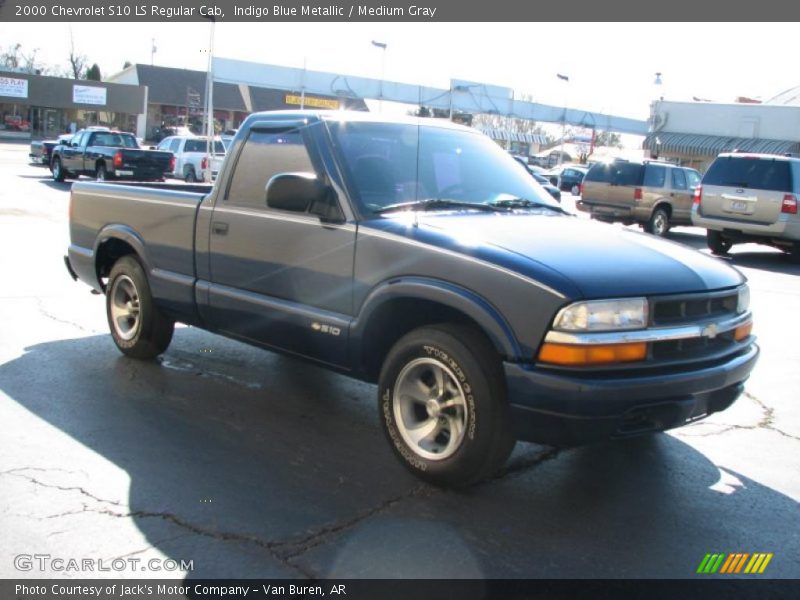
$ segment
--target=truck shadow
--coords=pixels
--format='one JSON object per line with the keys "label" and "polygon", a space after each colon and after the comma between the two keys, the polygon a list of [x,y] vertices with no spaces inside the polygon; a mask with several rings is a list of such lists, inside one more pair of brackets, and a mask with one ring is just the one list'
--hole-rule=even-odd
{"label": "truck shadow", "polygon": [[[105,335],[37,344],[0,367],[0,388],[12,401],[126,472],[131,481],[127,499],[122,503],[105,502],[103,474],[81,473],[82,465],[66,464],[56,449],[47,463],[8,466],[41,469],[71,469],[76,479],[63,487],[88,489],[95,497],[88,509],[130,518],[155,549],[176,560],[193,560],[192,578],[237,577],[492,577],[691,576],[706,551],[769,551],[785,554],[787,563],[774,558],[772,571],[790,570],[790,558],[800,552],[796,530],[798,504],[789,497],[736,473],[737,484],[726,494],[711,488],[720,481],[720,470],[693,447],[668,435],[555,452],[535,445],[520,445],[503,477],[460,492],[441,491],[416,481],[395,460],[378,425],[374,387],[305,364],[228,341],[194,329],[178,329],[171,348],[160,361],[142,362],[122,358]],[[53,491],[52,514],[64,512],[75,499],[73,491]]]}

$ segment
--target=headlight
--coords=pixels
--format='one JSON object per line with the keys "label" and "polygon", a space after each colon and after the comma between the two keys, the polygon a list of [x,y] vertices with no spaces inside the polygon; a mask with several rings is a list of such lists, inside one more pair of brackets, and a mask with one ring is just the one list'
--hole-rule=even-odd
{"label": "headlight", "polygon": [[555,318],[554,329],[564,331],[606,331],[636,329],[641,329],[647,326],[649,310],[647,298],[634,298],[630,299],[586,301],[574,303],[562,309]]}
{"label": "headlight", "polygon": [[749,309],[750,301],[750,296],[749,287],[745,284],[738,289],[737,308],[737,313],[740,314],[745,312]]}

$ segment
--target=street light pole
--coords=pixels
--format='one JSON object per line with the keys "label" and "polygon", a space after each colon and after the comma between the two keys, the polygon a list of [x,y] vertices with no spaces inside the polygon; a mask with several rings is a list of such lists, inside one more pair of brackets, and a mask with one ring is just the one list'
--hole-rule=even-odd
{"label": "street light pole", "polygon": [[211,20],[210,27],[209,53],[207,70],[206,91],[206,106],[207,110],[206,121],[206,134],[207,138],[206,147],[206,169],[203,170],[203,180],[210,183],[212,179],[212,153],[214,146],[214,136],[215,132],[214,121],[213,96],[213,52],[215,28],[215,21],[214,17],[207,17]]}
{"label": "street light pole", "polygon": [[559,166],[563,163],[564,149],[564,145],[566,133],[567,114],[568,92],[569,76],[557,72],[557,78],[565,82],[564,106],[562,124],[562,133],[558,164]]}
{"label": "street light pole", "polygon": [[384,93],[383,93],[385,70],[385,63],[387,44],[373,40],[370,43],[374,46],[382,50],[381,75],[380,79],[379,102],[379,112],[382,112],[382,105]]}

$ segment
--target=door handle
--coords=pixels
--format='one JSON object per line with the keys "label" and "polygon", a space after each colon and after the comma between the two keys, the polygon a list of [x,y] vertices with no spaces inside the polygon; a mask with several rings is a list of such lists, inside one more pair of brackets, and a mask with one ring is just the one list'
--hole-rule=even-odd
{"label": "door handle", "polygon": [[227,234],[228,230],[228,223],[220,222],[213,222],[212,227],[212,232],[216,234],[223,235]]}

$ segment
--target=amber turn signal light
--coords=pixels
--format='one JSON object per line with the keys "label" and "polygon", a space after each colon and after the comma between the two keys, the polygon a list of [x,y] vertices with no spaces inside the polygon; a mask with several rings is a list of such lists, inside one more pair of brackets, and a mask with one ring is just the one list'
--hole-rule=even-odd
{"label": "amber turn signal light", "polygon": [[752,329],[753,325],[752,321],[737,327],[734,332],[734,338],[736,342],[741,341],[745,339],[750,336]]}
{"label": "amber turn signal light", "polygon": [[576,345],[545,342],[541,347],[538,358],[542,362],[566,366],[580,366],[639,361],[645,359],[647,354],[647,344],[643,342],[600,345]]}

